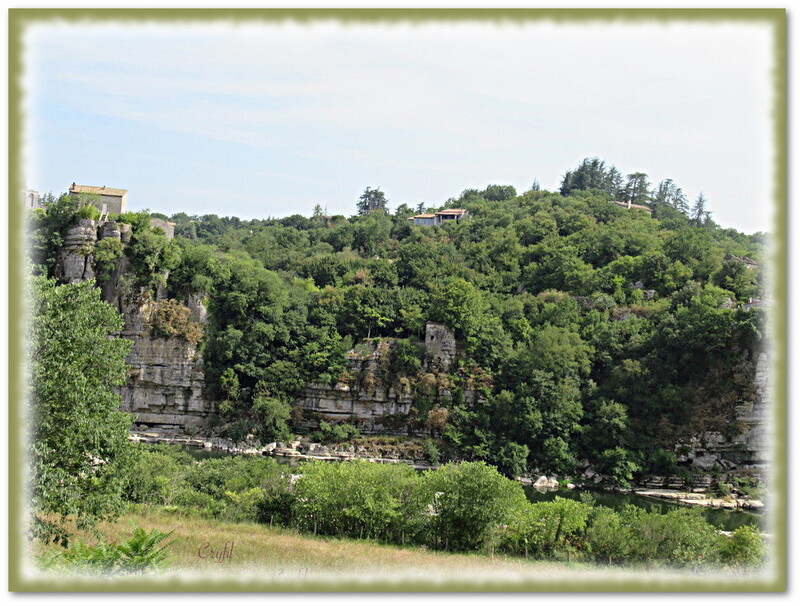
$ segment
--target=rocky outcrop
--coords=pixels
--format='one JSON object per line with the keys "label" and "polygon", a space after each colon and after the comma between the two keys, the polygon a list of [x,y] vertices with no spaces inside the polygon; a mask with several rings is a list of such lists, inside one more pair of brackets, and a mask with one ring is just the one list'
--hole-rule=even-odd
{"label": "rocky outcrop", "polygon": [[[196,344],[179,337],[167,338],[155,338],[151,336],[148,321],[153,303],[145,293],[132,287],[128,260],[124,254],[117,259],[112,268],[99,273],[95,264],[94,250],[97,243],[107,239],[119,241],[124,247],[131,239],[131,226],[113,221],[99,222],[81,218],[68,232],[59,254],[56,276],[64,282],[96,281],[101,289],[102,299],[114,306],[123,316],[124,328],[119,336],[133,341],[133,349],[125,361],[129,368],[127,384],[120,389],[122,409],[136,415],[135,428],[151,428],[192,434],[205,429],[214,410],[213,404],[204,396],[205,382],[203,363]],[[188,303],[197,322],[204,323],[207,315],[201,294],[190,296]]]}
{"label": "rocky outcrop", "polygon": [[89,280],[94,280],[95,276],[94,265],[94,246],[98,239],[97,234],[98,223],[88,219],[79,219],[77,224],[68,230],[60,251],[55,274],[62,282],[73,283]]}
{"label": "rocky outcrop", "polygon": [[398,415],[404,416],[409,414],[413,401],[410,381],[389,382],[388,368],[391,351],[395,345],[395,339],[377,339],[363,342],[355,349],[347,353],[348,370],[343,378],[334,385],[310,383],[298,403],[303,410],[309,427],[313,427],[319,421],[355,423],[363,433],[375,433],[387,430],[387,418]]}
{"label": "rocky outcrop", "polygon": [[[349,367],[335,384],[309,383],[295,406],[303,410],[304,419],[301,425],[307,428],[316,428],[320,421],[354,424],[364,434],[382,433],[393,434],[405,432],[414,413],[415,390],[433,398],[440,406],[445,406],[452,396],[447,371],[467,376],[462,369],[453,369],[457,354],[455,334],[443,324],[427,322],[425,341],[419,344],[426,350],[425,363],[419,373],[414,377],[399,376],[391,369],[393,352],[397,344],[397,339],[374,339],[363,341],[345,355]],[[463,391],[464,403],[473,403],[481,399],[475,386],[469,386]]]}
{"label": "rocky outcrop", "polygon": [[131,301],[124,310],[125,328],[121,336],[133,341],[134,346],[126,361],[130,368],[126,385],[121,388],[122,409],[136,415],[135,427],[140,428],[153,428],[176,431],[191,434],[207,429],[209,420],[214,411],[213,403],[204,396],[205,382],[203,361],[196,345],[178,337],[168,338],[154,338],[150,335],[148,324],[151,303],[147,301]]}
{"label": "rocky outcrop", "polygon": [[772,404],[770,382],[769,358],[766,352],[756,353],[751,369],[753,389],[751,395],[735,406],[733,423],[737,430],[733,436],[725,436],[721,431],[707,431],[697,434],[677,443],[675,448],[679,463],[690,466],[701,471],[748,470],[758,476],[759,472],[767,469],[770,457],[771,413]]}

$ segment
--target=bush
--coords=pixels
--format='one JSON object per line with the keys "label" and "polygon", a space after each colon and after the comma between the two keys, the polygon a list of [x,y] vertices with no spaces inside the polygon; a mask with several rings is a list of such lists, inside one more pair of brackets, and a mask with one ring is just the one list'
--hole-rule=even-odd
{"label": "bush", "polygon": [[528,502],[521,485],[502,476],[496,469],[481,462],[468,463],[450,463],[436,470],[424,472],[422,479],[422,489],[426,499],[432,505],[426,526],[426,543],[433,547],[459,551],[476,550],[485,546],[497,526],[507,524],[518,510],[526,506]]}
{"label": "bush", "polygon": [[102,280],[109,280],[112,272],[116,265],[116,260],[123,256],[124,246],[121,241],[111,238],[104,238],[95,244],[94,249],[94,258],[98,277]]}
{"label": "bush", "polygon": [[630,526],[624,524],[621,516],[610,508],[604,507],[597,507],[593,512],[591,524],[587,530],[587,538],[590,550],[597,560],[620,563],[628,557],[630,551],[631,535],[632,530]]}
{"label": "bush", "polygon": [[[125,485],[123,495],[125,499],[135,503],[145,503],[159,505],[170,504],[177,486],[181,483],[186,472],[186,459],[182,460],[175,454],[163,449],[156,450],[145,448],[140,445],[126,473]],[[184,454],[191,460],[190,455]]]}
{"label": "bush", "polygon": [[100,213],[99,209],[92,204],[85,204],[78,209],[76,214],[77,218],[81,219],[85,219],[96,220],[100,218]]}
{"label": "bush", "polygon": [[292,504],[293,521],[299,529],[317,533],[358,538],[374,538],[396,543],[403,543],[416,534],[422,522],[422,513],[425,503],[419,490],[420,478],[412,468],[404,465],[381,464],[358,460],[342,463],[311,462],[303,465],[295,487],[296,500]]}
{"label": "bush", "polygon": [[753,568],[763,565],[766,553],[764,542],[757,528],[753,526],[743,526],[734,530],[730,538],[725,540],[720,550],[720,558],[723,563],[736,568]]}
{"label": "bush", "polygon": [[344,423],[339,424],[335,423],[329,423],[325,421],[321,421],[319,430],[312,433],[310,439],[315,442],[320,442],[324,444],[348,442],[346,441],[359,437],[360,433],[357,428],[350,424]]}
{"label": "bush", "polygon": [[153,302],[148,319],[148,326],[152,337],[159,338],[180,338],[192,344],[197,344],[203,338],[203,331],[201,325],[197,322],[192,320],[192,313],[190,308],[173,299]]}
{"label": "bush", "polygon": [[718,561],[723,540],[714,527],[706,522],[699,510],[687,508],[675,509],[666,514],[650,513],[638,507],[628,506],[621,514],[623,524],[630,529],[629,559],[643,563],[660,562],[681,566],[696,567]]}
{"label": "bush", "polygon": [[431,438],[427,438],[423,445],[423,449],[426,459],[433,465],[438,465],[440,461],[440,457],[441,455],[439,450],[435,443]]}
{"label": "bush", "polygon": [[589,505],[572,500],[556,497],[554,501],[528,504],[517,512],[513,520],[508,526],[507,535],[501,545],[517,554],[522,547],[526,555],[530,552],[538,556],[563,554],[581,546],[587,519],[592,509]]}

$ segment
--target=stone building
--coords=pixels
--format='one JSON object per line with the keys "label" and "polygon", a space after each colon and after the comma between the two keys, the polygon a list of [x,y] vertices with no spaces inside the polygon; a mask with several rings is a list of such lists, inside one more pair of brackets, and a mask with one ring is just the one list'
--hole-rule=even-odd
{"label": "stone building", "polygon": [[40,195],[38,191],[28,189],[23,191],[23,200],[25,207],[29,209],[38,208],[41,206],[40,201]]}
{"label": "stone building", "polygon": [[150,223],[151,227],[155,228],[159,228],[163,230],[166,236],[170,240],[174,238],[174,234],[175,228],[176,223],[172,222],[165,221],[157,218],[151,218]]}
{"label": "stone building", "polygon": [[73,182],[69,190],[69,194],[77,196],[82,195],[88,195],[99,196],[95,202],[96,205],[101,212],[105,211],[118,214],[124,213],[127,200],[127,190],[113,188],[82,185],[77,185]]}

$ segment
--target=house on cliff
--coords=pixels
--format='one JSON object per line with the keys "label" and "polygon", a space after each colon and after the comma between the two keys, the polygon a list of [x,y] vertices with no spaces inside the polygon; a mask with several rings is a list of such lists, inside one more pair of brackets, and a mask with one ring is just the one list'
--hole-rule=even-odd
{"label": "house on cliff", "polygon": [[95,204],[102,214],[106,212],[120,214],[124,212],[127,200],[127,190],[123,189],[109,188],[105,186],[100,187],[84,185],[77,185],[74,181],[69,190],[70,195],[76,196],[85,195],[92,195],[99,196]]}

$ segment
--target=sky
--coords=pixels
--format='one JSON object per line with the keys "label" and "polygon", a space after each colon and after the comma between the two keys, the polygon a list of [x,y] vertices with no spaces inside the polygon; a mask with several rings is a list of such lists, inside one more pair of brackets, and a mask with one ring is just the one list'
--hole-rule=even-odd
{"label": "sky", "polygon": [[441,206],[465,189],[508,183],[522,193],[537,179],[543,188],[557,191],[564,173],[586,157],[598,156],[624,173],[647,172],[653,186],[666,177],[675,180],[692,202],[702,190],[717,223],[749,233],[773,230],[771,35],[766,25],[755,23],[558,23],[540,21],[523,24],[499,21],[347,24],[328,21],[307,23],[191,24],[39,24],[26,30],[23,81],[25,186],[44,192],[62,193],[73,183],[129,189],[128,209],[259,218],[310,214],[317,203],[331,214],[352,215],[364,187],[380,187],[394,209],[398,204]]}

